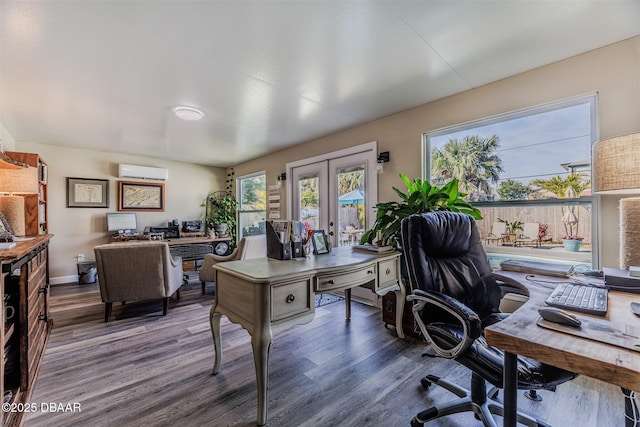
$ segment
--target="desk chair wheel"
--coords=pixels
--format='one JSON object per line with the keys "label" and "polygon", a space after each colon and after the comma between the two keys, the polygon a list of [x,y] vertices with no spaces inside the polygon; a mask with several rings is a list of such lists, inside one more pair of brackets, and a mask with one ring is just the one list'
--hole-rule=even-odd
{"label": "desk chair wheel", "polygon": [[536,390],[528,390],[530,391],[526,391],[523,393],[525,397],[533,401],[541,401],[542,399],[542,397],[538,394],[537,394]]}
{"label": "desk chair wheel", "polygon": [[429,380],[428,376],[424,376],[426,377],[421,378],[420,383],[423,388],[423,389],[428,390],[432,384],[433,383]]}

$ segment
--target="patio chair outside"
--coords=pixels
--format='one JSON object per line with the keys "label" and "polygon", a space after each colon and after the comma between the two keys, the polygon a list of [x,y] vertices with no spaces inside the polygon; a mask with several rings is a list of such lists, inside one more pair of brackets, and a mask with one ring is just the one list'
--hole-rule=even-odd
{"label": "patio chair outside", "polygon": [[515,245],[520,246],[527,244],[534,244],[537,248],[539,245],[539,239],[538,235],[539,231],[539,223],[524,223],[522,233],[516,238]]}
{"label": "patio chair outside", "polygon": [[506,231],[506,225],[501,222],[494,222],[492,227],[492,231],[485,237],[485,241],[488,245],[493,242],[501,243],[503,239],[502,233],[503,235]]}

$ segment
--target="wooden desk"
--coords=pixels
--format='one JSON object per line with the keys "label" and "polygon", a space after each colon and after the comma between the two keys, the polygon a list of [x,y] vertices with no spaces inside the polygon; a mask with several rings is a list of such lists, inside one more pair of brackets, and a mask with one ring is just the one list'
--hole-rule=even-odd
{"label": "wooden desk", "polygon": [[[217,269],[216,300],[209,313],[215,349],[214,375],[219,372],[221,360],[220,318],[224,313],[232,323],[238,323],[250,333],[253,351],[258,392],[258,403],[257,424],[264,425],[267,420],[267,388],[269,351],[272,338],[278,333],[293,326],[311,322],[315,314],[315,294],[338,290],[345,290],[346,319],[350,319],[350,289],[357,286],[365,286],[381,296],[394,290],[398,301],[404,302],[406,297],[404,286],[399,285],[400,253],[395,251],[380,255],[353,251],[348,247],[334,249],[331,253],[286,261],[264,258],[218,263],[213,267]],[[396,325],[398,336],[403,338],[402,323],[403,302],[398,310]]]}
{"label": "wooden desk", "polygon": [[[628,390],[640,390],[640,351],[637,352],[609,344],[543,328],[536,324],[539,317],[537,309],[546,305],[545,300],[555,287],[553,283],[537,283],[526,279],[524,274],[499,271],[499,273],[517,280],[525,285],[530,291],[530,299],[506,319],[485,329],[485,336],[489,344],[505,351],[504,387],[505,411],[504,426],[516,426],[515,418],[517,402],[517,355],[531,357],[545,363],[607,382]],[[629,294],[609,291],[608,316],[602,317],[573,312],[578,317],[605,323],[610,322],[631,326],[640,329],[640,317],[633,316],[628,305],[633,301],[640,301],[640,295]],[[542,280],[559,281],[564,279],[536,276]]]}

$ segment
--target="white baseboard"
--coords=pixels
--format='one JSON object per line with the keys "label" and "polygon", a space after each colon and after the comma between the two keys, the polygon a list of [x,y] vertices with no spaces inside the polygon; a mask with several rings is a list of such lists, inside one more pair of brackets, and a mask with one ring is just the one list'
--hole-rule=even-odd
{"label": "white baseboard", "polygon": [[50,277],[49,282],[50,285],[64,284],[71,283],[78,283],[79,279],[79,275],[70,275],[68,276]]}

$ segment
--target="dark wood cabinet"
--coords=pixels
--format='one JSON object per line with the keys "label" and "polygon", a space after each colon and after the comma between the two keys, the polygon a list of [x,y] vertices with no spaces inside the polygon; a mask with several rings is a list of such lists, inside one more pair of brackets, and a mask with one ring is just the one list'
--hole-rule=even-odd
{"label": "dark wood cabinet", "polygon": [[[4,356],[0,365],[0,390],[5,397],[5,392],[10,392],[10,398],[7,403],[15,406],[16,410],[4,411],[0,412],[0,424],[4,426],[20,426],[24,411],[18,411],[20,405],[28,403],[37,376],[52,324],[49,314],[48,303],[48,246],[51,235],[42,235],[28,241],[18,242],[15,248],[4,250],[0,258],[0,264],[2,268],[2,280],[0,284],[4,297],[1,304],[0,314],[4,327],[0,329],[0,335],[4,351]],[[12,306],[12,310],[5,310],[6,305]]]}

